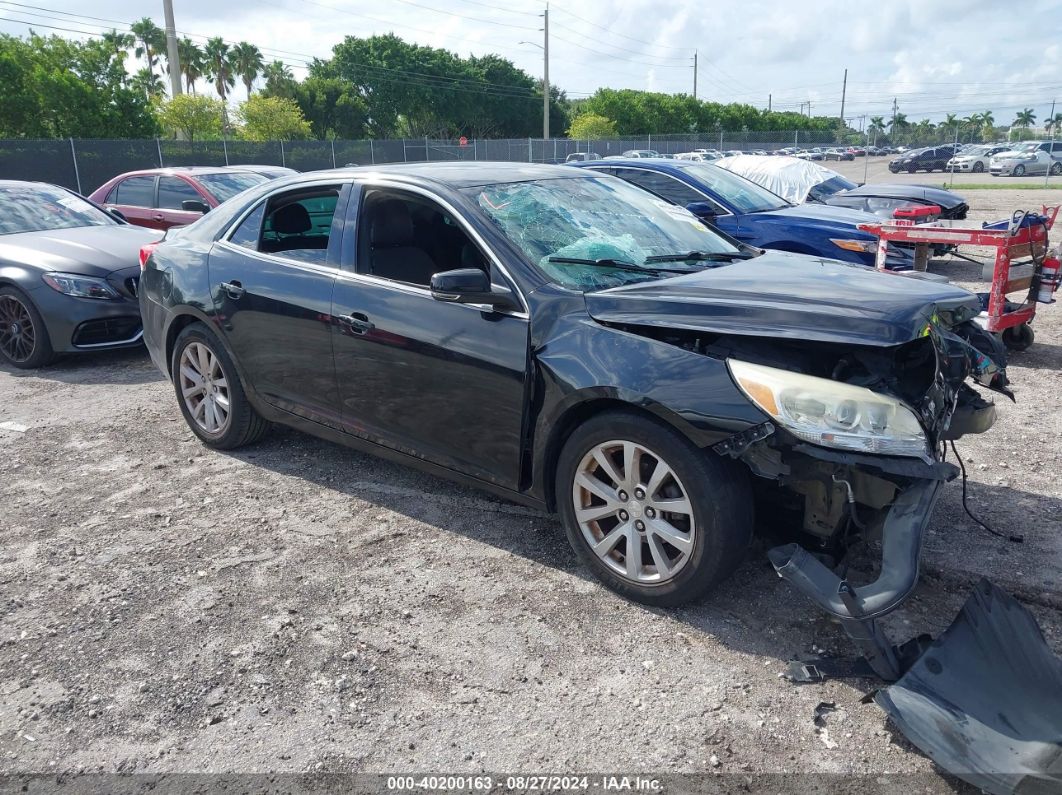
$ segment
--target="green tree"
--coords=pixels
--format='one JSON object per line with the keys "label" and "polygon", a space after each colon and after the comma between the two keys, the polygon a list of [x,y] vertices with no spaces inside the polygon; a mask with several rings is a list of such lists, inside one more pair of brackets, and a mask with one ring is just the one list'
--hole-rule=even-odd
{"label": "green tree", "polygon": [[584,112],[574,117],[568,132],[568,136],[573,139],[592,139],[611,138],[617,136],[617,126],[614,121],[604,116],[591,112]]}
{"label": "green tree", "polygon": [[317,138],[340,138],[353,139],[365,137],[368,112],[366,102],[357,92],[355,87],[343,79],[315,77],[311,76],[301,83],[291,82],[293,96],[287,98],[295,100],[310,125],[313,136]]}
{"label": "green tree", "polygon": [[1045,130],[1049,132],[1053,130],[1056,135],[1062,130],[1062,112],[1058,112],[1052,117],[1048,117],[1044,123]]}
{"label": "green tree", "polygon": [[125,69],[110,43],[100,38],[82,42],[32,34],[26,39],[0,34],[0,84],[5,88],[0,93],[0,138],[50,138],[69,137],[126,138],[152,137],[157,131],[157,123],[145,95],[130,86]]}
{"label": "green tree", "polygon": [[311,134],[311,127],[304,117],[299,106],[295,101],[283,98],[254,95],[241,104],[238,114],[241,124],[240,134],[242,138],[254,141],[297,140],[309,138]]}
{"label": "green tree", "polygon": [[126,52],[135,45],[136,41],[132,34],[124,33],[120,33],[113,29],[110,31],[104,32],[101,36],[102,41],[114,51],[115,57],[119,62],[123,62],[128,53]]}
{"label": "green tree", "polygon": [[130,30],[138,43],[135,52],[136,58],[144,57],[147,70],[152,72],[157,61],[158,54],[164,50],[166,45],[165,33],[147,16],[130,25]]}
{"label": "green tree", "polygon": [[884,134],[885,130],[885,122],[883,116],[871,116],[866,130],[876,144],[878,136]]}
{"label": "green tree", "polygon": [[206,64],[203,50],[188,37],[183,37],[177,42],[181,73],[184,79],[187,92],[195,94],[195,84],[197,80],[204,76]]}
{"label": "green tree", "polygon": [[264,93],[270,96],[282,96],[290,98],[294,98],[296,82],[290,68],[280,60],[274,60],[263,68],[262,75],[265,81]]}
{"label": "green tree", "polygon": [[1032,108],[1026,108],[1017,113],[1013,125],[1022,128],[1029,128],[1035,123],[1036,115]]}
{"label": "green tree", "polygon": [[160,103],[158,109],[158,119],[163,128],[172,135],[178,135],[189,141],[207,138],[218,138],[222,131],[223,110],[221,100],[188,94],[182,94]]}
{"label": "green tree", "polygon": [[135,73],[129,81],[130,87],[142,93],[149,101],[159,98],[165,94],[165,88],[160,76],[148,69],[142,68]]}
{"label": "green tree", "polygon": [[205,69],[205,76],[212,81],[214,87],[223,103],[224,103],[228,95],[228,91],[234,86],[235,82],[233,65],[229,46],[219,36],[208,39],[204,49]]}
{"label": "green tree", "polygon": [[233,70],[240,78],[246,88],[248,100],[250,98],[254,82],[265,67],[262,54],[258,47],[247,42],[240,42],[232,48],[231,58]]}

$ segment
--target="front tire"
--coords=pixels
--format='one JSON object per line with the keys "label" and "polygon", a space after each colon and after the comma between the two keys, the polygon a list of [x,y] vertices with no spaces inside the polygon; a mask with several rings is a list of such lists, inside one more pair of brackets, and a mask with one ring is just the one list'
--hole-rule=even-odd
{"label": "front tire", "polygon": [[1012,171],[1012,175],[1018,177],[1024,176],[1026,170],[1024,165],[1018,164]]}
{"label": "front tire", "polygon": [[559,513],[570,543],[581,560],[611,589],[632,600],[655,606],[673,606],[696,600],[737,568],[751,540],[753,519],[752,498],[747,474],[737,466],[695,446],[677,431],[657,420],[624,410],[602,413],[575,429],[558,458],[555,492]]}
{"label": "front tire", "polygon": [[1062,162],[1057,162],[1051,165],[1050,174],[1055,176],[1062,175]]}
{"label": "front tire", "polygon": [[973,172],[977,173],[981,173],[984,171],[984,167],[983,163],[979,162],[975,162],[972,168]]}
{"label": "front tire", "polygon": [[181,331],[175,343],[171,365],[172,380],[179,405],[186,421],[193,432],[208,446],[218,449],[233,449],[258,441],[268,429],[268,424],[257,412],[248,400],[235,366],[227,351],[210,329],[202,323],[193,323]]}
{"label": "front tire", "polygon": [[19,289],[11,286],[0,287],[0,358],[19,369],[35,369],[45,366],[54,360],[55,356],[43,318],[31,299]]}

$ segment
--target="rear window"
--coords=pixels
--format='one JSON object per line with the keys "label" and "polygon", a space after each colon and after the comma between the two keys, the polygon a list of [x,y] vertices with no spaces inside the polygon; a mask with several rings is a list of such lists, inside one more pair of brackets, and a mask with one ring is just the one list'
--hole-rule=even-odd
{"label": "rear window", "polygon": [[194,177],[203,187],[209,193],[220,203],[245,190],[269,180],[265,175],[250,172],[220,172],[216,173],[198,174]]}

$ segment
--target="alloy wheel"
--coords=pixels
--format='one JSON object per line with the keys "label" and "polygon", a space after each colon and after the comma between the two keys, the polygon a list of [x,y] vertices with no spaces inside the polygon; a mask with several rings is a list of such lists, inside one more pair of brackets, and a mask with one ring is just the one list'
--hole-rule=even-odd
{"label": "alloy wheel", "polygon": [[576,470],[572,491],[575,517],[584,538],[592,551],[612,570],[629,581],[643,585],[658,584],[672,579],[687,565],[694,550],[697,529],[691,501],[685,488],[669,464],[660,456],[644,446],[627,440],[613,440],[596,445],[584,456]]}
{"label": "alloy wheel", "polygon": [[1020,164],[1013,169],[1013,175],[1019,177],[1024,175],[1026,170],[1024,166]]}
{"label": "alloy wheel", "polygon": [[219,435],[225,432],[230,422],[231,409],[229,384],[219,358],[208,346],[200,342],[192,342],[183,349],[180,359],[178,376],[181,394],[190,417],[204,431],[213,435]]}
{"label": "alloy wheel", "polygon": [[32,356],[36,345],[36,332],[28,308],[17,298],[11,295],[1,295],[0,300],[0,348],[8,358],[15,362],[24,362]]}

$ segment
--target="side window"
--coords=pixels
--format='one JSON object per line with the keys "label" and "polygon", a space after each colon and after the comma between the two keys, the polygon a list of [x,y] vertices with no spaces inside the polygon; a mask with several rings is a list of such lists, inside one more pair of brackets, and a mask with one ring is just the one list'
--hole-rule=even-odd
{"label": "side window", "polygon": [[617,168],[614,174],[641,187],[670,202],[684,207],[692,202],[702,202],[706,200],[705,196],[684,183],[668,175],[656,172],[634,169]]}
{"label": "side window", "polygon": [[180,178],[171,176],[161,176],[159,179],[157,208],[164,209],[182,210],[182,201],[187,200],[205,201],[194,187]]}
{"label": "side window", "polygon": [[427,287],[434,273],[461,268],[479,268],[489,272],[489,265],[480,250],[450,214],[429,199],[405,192],[377,189],[365,193],[359,214],[357,271],[392,280]]}
{"label": "side window", "polygon": [[154,203],[155,176],[134,176],[126,179],[119,183],[116,189],[115,204],[151,208]]}
{"label": "side window", "polygon": [[113,204],[117,202],[117,197],[118,185],[116,184],[109,192],[104,200],[103,204]]}
{"label": "side window", "polygon": [[258,250],[262,224],[264,218],[266,203],[263,201],[245,218],[229,237],[231,243],[253,250]]}
{"label": "side window", "polygon": [[[264,216],[258,241],[257,250],[322,265],[326,259],[330,233],[341,189],[339,185],[297,189],[276,195],[268,199],[264,206]],[[245,224],[252,223],[256,213],[252,213],[236,232],[242,232]],[[250,248],[255,246],[240,244]]]}

